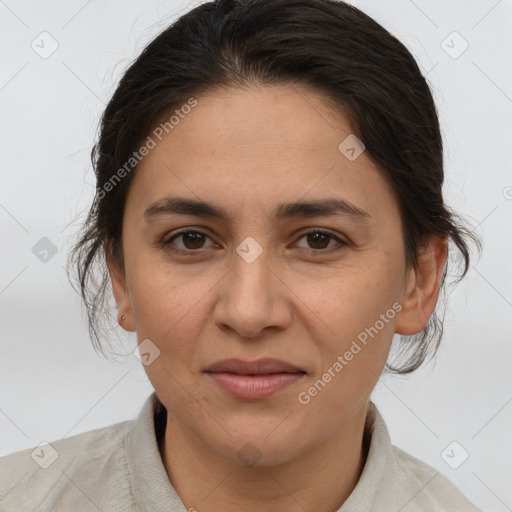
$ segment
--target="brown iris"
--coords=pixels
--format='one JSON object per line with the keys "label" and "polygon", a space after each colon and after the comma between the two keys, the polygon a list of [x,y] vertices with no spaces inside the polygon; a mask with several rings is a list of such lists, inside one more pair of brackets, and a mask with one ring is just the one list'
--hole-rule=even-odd
{"label": "brown iris", "polygon": [[[194,232],[188,232],[184,233],[180,233],[183,238],[183,244],[189,249],[197,249],[201,248],[204,243],[204,235],[200,233]],[[190,243],[190,244],[186,243],[187,238]]]}
{"label": "brown iris", "polygon": [[[327,247],[327,246],[331,237],[330,235],[319,233],[311,233],[307,235],[308,244],[312,245],[313,248],[317,249],[321,249]],[[322,245],[322,241],[327,241],[327,244]],[[316,243],[320,243],[321,247],[315,246]]]}

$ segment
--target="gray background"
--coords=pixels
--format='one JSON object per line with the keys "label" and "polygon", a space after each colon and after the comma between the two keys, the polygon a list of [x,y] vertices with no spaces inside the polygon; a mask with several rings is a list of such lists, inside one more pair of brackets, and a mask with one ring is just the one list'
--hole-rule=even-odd
{"label": "gray background", "polygon": [[[69,285],[64,269],[67,253],[93,196],[95,182],[89,158],[99,118],[124,68],[161,29],[199,2],[110,0],[70,1],[0,0],[0,173],[0,455],[133,418],[152,389],[138,360],[130,355],[114,364],[101,358],[92,350],[78,296]],[[474,261],[466,280],[451,293],[445,323],[445,335],[436,362],[409,377],[383,376],[372,395],[388,425],[394,443],[447,475],[475,504],[488,511],[512,511],[511,467],[512,441],[511,319],[512,315],[511,234],[512,202],[511,144],[512,88],[510,57],[512,53],[512,0],[435,0],[353,1],[406,44],[427,74],[439,109],[446,149],[446,196],[449,204],[475,225],[484,242],[482,258]],[[136,344],[135,334],[119,333],[123,353],[130,354]],[[55,247],[56,254],[36,255],[45,236]],[[466,452],[470,457],[454,470]],[[51,55],[44,54],[59,44]]]}

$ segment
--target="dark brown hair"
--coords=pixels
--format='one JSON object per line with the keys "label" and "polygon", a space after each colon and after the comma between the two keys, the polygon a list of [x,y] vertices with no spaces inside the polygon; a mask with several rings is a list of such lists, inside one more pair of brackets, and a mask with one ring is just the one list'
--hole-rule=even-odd
{"label": "dark brown hair", "polygon": [[[80,292],[87,309],[89,329],[93,345],[103,353],[100,316],[111,312],[106,308],[106,291],[110,289],[110,280],[105,262],[105,250],[109,250],[119,269],[124,272],[121,235],[125,198],[136,171],[122,173],[123,178],[112,181],[160,120],[202,93],[220,88],[276,85],[305,86],[321,94],[333,108],[339,108],[348,118],[356,135],[365,144],[367,156],[373,160],[396,194],[401,212],[407,267],[416,267],[419,251],[432,236],[449,237],[449,255],[442,276],[442,295],[453,249],[457,249],[462,257],[462,271],[456,282],[464,277],[470,265],[469,240],[480,248],[480,242],[473,232],[464,227],[462,220],[443,203],[442,187],[444,178],[442,141],[437,113],[430,89],[415,60],[406,47],[374,20],[355,7],[338,0],[217,0],[202,4],[181,17],[151,41],[123,75],[101,119],[100,134],[91,156],[97,179],[97,192],[80,236],[69,255],[68,265],[75,265]],[[389,372],[408,373],[419,367],[429,353],[434,355],[441,339],[443,325],[436,308],[424,330],[413,336],[402,336],[396,357],[404,363],[400,366],[386,365]],[[94,275],[95,262],[99,264],[101,274],[98,281]]]}

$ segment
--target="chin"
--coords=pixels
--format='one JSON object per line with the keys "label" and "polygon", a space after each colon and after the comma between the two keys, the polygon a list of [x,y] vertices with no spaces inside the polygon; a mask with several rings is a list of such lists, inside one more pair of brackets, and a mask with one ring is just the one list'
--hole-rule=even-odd
{"label": "chin", "polygon": [[211,449],[224,458],[248,468],[262,468],[279,465],[290,461],[303,447],[297,445],[297,436],[292,434],[282,426],[276,428],[282,419],[275,422],[271,428],[257,426],[253,424],[250,428],[240,427],[236,433],[228,428],[226,430],[233,432],[233,436],[227,436],[221,441],[217,439],[204,439]]}

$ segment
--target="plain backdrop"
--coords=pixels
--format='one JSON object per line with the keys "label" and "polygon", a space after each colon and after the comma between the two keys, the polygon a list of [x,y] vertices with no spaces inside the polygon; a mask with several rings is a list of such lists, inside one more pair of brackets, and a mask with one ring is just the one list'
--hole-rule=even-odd
{"label": "plain backdrop", "polygon": [[[115,364],[99,357],[91,346],[79,298],[70,286],[65,271],[67,253],[93,197],[95,182],[89,158],[99,118],[123,71],[149,41],[174,19],[199,3],[171,0],[88,0],[0,0],[0,236],[0,455],[134,418],[152,389],[139,361],[133,356]],[[351,2],[379,21],[409,48],[426,74],[438,105],[445,145],[446,182],[445,193],[448,204],[476,226],[484,246],[480,260],[475,259],[466,279],[449,296],[444,338],[435,363],[407,377],[383,376],[372,396],[384,416],[394,443],[447,475],[482,511],[512,511],[512,382],[511,375],[512,287],[511,261],[512,178],[511,167],[512,123],[512,0],[383,0]],[[135,335],[119,331],[129,354],[136,344]],[[39,248],[53,248],[42,262]]]}

